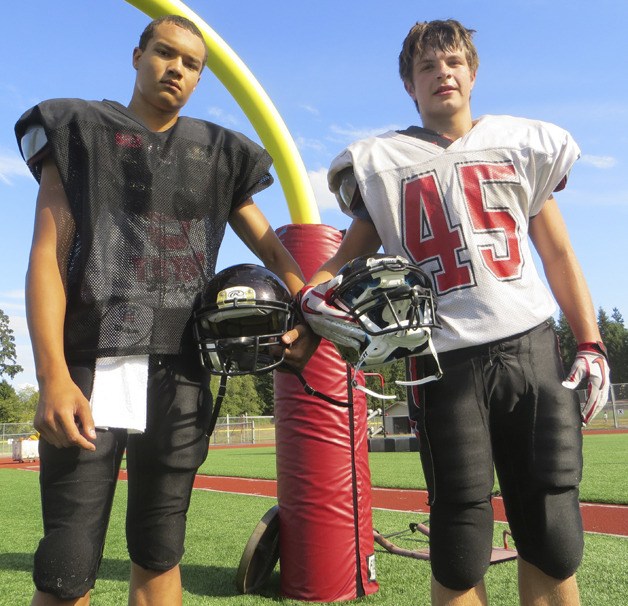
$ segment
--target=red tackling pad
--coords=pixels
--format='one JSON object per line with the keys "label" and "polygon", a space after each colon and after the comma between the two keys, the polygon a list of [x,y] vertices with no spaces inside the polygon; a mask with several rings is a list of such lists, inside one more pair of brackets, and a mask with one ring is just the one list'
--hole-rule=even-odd
{"label": "red tackling pad", "polygon": [[[337,406],[305,393],[297,378],[286,373],[275,372],[275,414],[279,515],[280,579],[282,595],[299,600],[328,602],[352,599],[378,591],[375,573],[370,473],[368,462],[366,395],[349,389],[351,372],[332,344],[323,340],[302,374],[312,388],[342,402],[354,400],[351,408]],[[297,261],[307,279],[337,250],[342,238],[341,232],[324,224],[287,225],[276,232]],[[363,384],[363,374],[357,379]]]}

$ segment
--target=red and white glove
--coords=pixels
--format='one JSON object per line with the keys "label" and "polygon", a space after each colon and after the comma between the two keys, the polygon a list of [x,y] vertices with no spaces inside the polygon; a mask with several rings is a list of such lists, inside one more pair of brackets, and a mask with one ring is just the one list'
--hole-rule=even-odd
{"label": "red and white glove", "polygon": [[567,378],[561,385],[570,389],[576,389],[582,380],[587,380],[586,400],[581,410],[583,426],[589,423],[605,405],[608,399],[610,386],[610,369],[608,365],[606,349],[602,342],[586,342],[578,345],[578,351]]}
{"label": "red and white glove", "polygon": [[326,282],[313,287],[305,286],[298,294],[296,298],[304,320],[316,334],[340,346],[359,350],[366,337],[365,332],[353,318],[350,314],[328,303],[329,296],[340,283],[343,278],[337,276]]}

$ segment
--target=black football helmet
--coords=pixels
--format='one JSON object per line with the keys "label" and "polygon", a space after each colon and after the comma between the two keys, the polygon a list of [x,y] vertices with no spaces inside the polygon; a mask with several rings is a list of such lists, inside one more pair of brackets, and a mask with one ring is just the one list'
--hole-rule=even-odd
{"label": "black football helmet", "polygon": [[283,355],[278,358],[271,354],[271,346],[281,345],[280,336],[292,327],[293,319],[291,296],[285,284],[275,275],[264,267],[253,264],[239,264],[227,268],[218,273],[206,286],[194,315],[194,334],[199,350],[202,365],[212,374],[227,376],[264,373],[272,370],[283,362]]}
{"label": "black football helmet", "polygon": [[341,355],[348,362],[365,370],[371,367],[389,363],[400,358],[416,355],[431,345],[431,329],[436,326],[436,303],[429,278],[417,265],[402,257],[377,253],[359,257],[344,265],[337,274],[341,281],[328,295],[328,303],[348,313],[352,323],[358,323],[367,335],[357,352],[348,348],[338,348]]}

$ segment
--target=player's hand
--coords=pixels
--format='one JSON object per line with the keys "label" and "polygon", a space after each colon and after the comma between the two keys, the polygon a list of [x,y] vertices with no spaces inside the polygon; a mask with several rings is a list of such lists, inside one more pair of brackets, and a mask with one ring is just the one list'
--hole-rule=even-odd
{"label": "player's hand", "polygon": [[610,386],[610,369],[605,355],[588,344],[580,344],[577,354],[567,378],[561,385],[570,389],[575,389],[585,379],[587,383],[586,393],[587,398],[582,408],[582,421],[584,425],[588,424],[606,404],[608,399]]}
{"label": "player's hand", "polygon": [[96,447],[94,443],[96,434],[88,400],[84,396],[79,388],[71,378],[54,380],[40,387],[40,396],[34,422],[35,429],[41,434],[41,438],[58,448],[65,448],[77,446],[86,450],[94,451]]}
{"label": "player's hand", "polygon": [[330,280],[315,287],[305,286],[297,296],[297,302],[300,308],[303,318],[316,334],[328,340],[337,345],[358,350],[366,337],[364,331],[357,323],[351,324],[353,319],[348,313],[328,303],[328,296],[340,282],[341,278],[335,277]]}
{"label": "player's hand", "polygon": [[[292,329],[284,334],[281,339],[283,344],[286,348],[284,351],[284,360],[286,364],[300,373],[316,350],[320,342],[320,337],[306,324],[302,322],[298,324]],[[280,372],[289,370],[279,368]]]}

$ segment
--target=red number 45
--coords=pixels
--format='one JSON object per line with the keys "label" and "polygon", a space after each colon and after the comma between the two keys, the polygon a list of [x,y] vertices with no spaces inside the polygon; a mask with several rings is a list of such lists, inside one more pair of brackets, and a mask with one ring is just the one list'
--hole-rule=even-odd
{"label": "red number 45", "polygon": [[[474,269],[460,224],[453,221],[449,213],[442,190],[435,173],[430,172],[405,182],[403,201],[404,247],[416,262],[423,264],[427,262],[435,263],[436,269],[432,272],[437,292],[441,294],[475,284]],[[494,201],[500,189],[520,186],[512,163],[478,164],[458,164],[456,170],[473,233],[477,236],[473,241],[483,265],[497,280],[504,281],[519,278],[521,274],[522,262],[519,224],[507,206],[487,206],[486,198],[483,194],[487,187],[492,187]]]}

